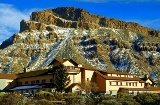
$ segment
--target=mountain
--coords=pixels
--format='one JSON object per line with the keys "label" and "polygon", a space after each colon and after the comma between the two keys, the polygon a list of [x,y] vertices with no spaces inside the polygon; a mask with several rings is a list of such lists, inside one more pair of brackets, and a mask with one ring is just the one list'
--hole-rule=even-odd
{"label": "mountain", "polygon": [[67,58],[72,59],[79,63],[97,68],[103,70],[115,70],[120,71],[127,72],[140,76],[146,74],[152,74],[159,68],[160,64],[160,31],[145,27],[142,26],[136,23],[123,21],[112,18],[109,18],[97,15],[91,14],[83,9],[71,7],[57,7],[59,8],[45,10],[41,11],[37,11],[32,13],[29,21],[23,20],[20,23],[20,32],[15,34],[8,39],[3,42],[0,46],[0,72],[5,73],[18,73],[23,72],[23,68],[27,68],[28,71],[43,69],[52,62],[53,58]]}

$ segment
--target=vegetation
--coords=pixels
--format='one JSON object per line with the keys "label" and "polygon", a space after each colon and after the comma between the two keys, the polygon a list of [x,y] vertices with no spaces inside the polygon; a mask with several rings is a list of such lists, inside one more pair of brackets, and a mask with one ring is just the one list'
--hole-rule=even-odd
{"label": "vegetation", "polygon": [[158,94],[146,93],[142,93],[135,96],[131,95],[130,95],[125,92],[118,93],[118,97],[117,98],[109,95],[97,96],[92,97],[90,96],[81,96],[75,93],[66,93],[56,92],[54,93],[43,91],[39,92],[38,92],[35,97],[26,97],[22,95],[13,93],[0,93],[0,104],[3,105],[56,105],[56,102],[61,102],[66,104],[64,105],[160,105],[160,97]]}
{"label": "vegetation", "polygon": [[84,83],[80,83],[80,85],[82,88],[83,89],[84,89],[87,94],[94,93],[96,93],[98,91],[98,87],[96,83],[89,81],[85,81]]}
{"label": "vegetation", "polygon": [[55,79],[56,91],[60,92],[64,92],[64,91],[67,85],[68,86],[70,82],[70,79],[67,73],[66,74],[66,70],[63,66],[59,66],[57,69],[55,77]]}
{"label": "vegetation", "polygon": [[140,105],[160,105],[160,96],[156,95],[158,94],[146,93],[141,93],[143,94],[139,94],[133,98],[137,101],[136,102],[140,103]]}

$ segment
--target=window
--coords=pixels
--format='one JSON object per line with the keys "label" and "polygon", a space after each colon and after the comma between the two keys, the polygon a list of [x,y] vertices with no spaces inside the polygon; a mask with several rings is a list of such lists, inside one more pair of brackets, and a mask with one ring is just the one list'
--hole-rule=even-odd
{"label": "window", "polygon": [[117,82],[111,82],[112,87],[113,86],[116,86],[117,84]]}
{"label": "window", "polygon": [[112,82],[110,82],[110,85],[112,85]]}
{"label": "window", "polygon": [[36,84],[39,84],[40,83],[39,80],[36,80]]}
{"label": "window", "polygon": [[31,84],[35,84],[35,81],[31,81]]}
{"label": "window", "polygon": [[25,81],[25,85],[28,85],[28,81]]}
{"label": "window", "polygon": [[18,85],[21,86],[22,84],[22,82],[18,82]]}
{"label": "window", "polygon": [[50,83],[53,83],[53,79],[50,79]]}
{"label": "window", "polygon": [[43,78],[42,83],[46,83],[46,80],[44,79]]}

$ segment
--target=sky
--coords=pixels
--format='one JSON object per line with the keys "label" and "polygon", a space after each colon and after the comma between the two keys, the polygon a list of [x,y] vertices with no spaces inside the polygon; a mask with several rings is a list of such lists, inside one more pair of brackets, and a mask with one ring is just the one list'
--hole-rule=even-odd
{"label": "sky", "polygon": [[22,19],[29,20],[31,12],[38,11],[46,9],[50,9],[58,7],[65,7],[69,6],[71,7],[82,8],[91,13],[91,14],[95,14],[104,16],[108,18],[114,18],[128,22],[134,22],[138,23],[143,26],[151,28],[158,30],[160,30],[160,0],[0,0],[0,43],[9,38],[14,34],[19,32],[20,28],[20,22]]}

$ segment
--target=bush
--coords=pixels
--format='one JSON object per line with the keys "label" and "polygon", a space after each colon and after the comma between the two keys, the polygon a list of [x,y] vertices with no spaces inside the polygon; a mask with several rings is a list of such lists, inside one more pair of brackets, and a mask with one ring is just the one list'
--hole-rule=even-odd
{"label": "bush", "polygon": [[98,101],[99,105],[120,105],[122,104],[118,103],[116,99],[112,96],[107,95],[103,95],[102,97],[101,95],[99,102]]}
{"label": "bush", "polygon": [[122,104],[118,102],[114,99],[110,99],[112,100],[104,100],[99,104],[102,105],[122,105]]}
{"label": "bush", "polygon": [[97,105],[99,102],[100,104],[100,97],[97,96],[92,99],[94,99],[94,103]]}
{"label": "bush", "polygon": [[3,97],[6,93],[2,92],[0,92],[0,101],[1,101]]}
{"label": "bush", "polygon": [[159,96],[157,94],[147,93],[142,93],[140,94],[139,94],[133,98],[142,105],[157,105],[157,101],[159,100]]}
{"label": "bush", "polygon": [[86,105],[93,105],[94,104],[94,100],[92,98],[88,97],[86,97],[85,100]]}
{"label": "bush", "polygon": [[44,99],[49,100],[52,101],[50,100],[55,100],[54,95],[51,93],[46,91],[43,91],[36,93],[35,98],[39,100]]}
{"label": "bush", "polygon": [[78,95],[75,93],[66,93],[63,95],[67,105],[84,105],[84,101],[83,97]]}
{"label": "bush", "polygon": [[63,94],[60,92],[55,92],[54,95],[55,99],[58,100],[62,100],[63,98]]}
{"label": "bush", "polygon": [[9,93],[11,94],[7,93],[9,94],[5,94],[2,96],[0,101],[1,105],[24,105],[28,103],[29,102],[28,98],[25,97],[19,94]]}
{"label": "bush", "polygon": [[135,96],[131,95],[130,95],[126,92],[119,92],[118,95],[118,101],[123,105],[140,105],[132,98]]}
{"label": "bush", "polygon": [[54,105],[52,103],[45,99],[40,99],[42,100],[38,100],[36,103],[36,105]]}
{"label": "bush", "polygon": [[104,95],[100,97],[100,100],[110,100],[115,99],[113,96],[105,95]]}

